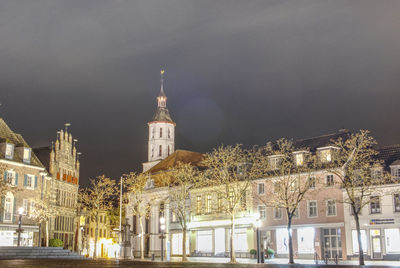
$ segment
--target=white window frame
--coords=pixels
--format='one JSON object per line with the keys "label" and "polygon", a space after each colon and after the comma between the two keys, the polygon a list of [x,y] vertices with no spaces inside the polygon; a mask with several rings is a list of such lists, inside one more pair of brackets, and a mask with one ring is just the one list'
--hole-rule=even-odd
{"label": "white window frame", "polygon": [[[308,200],[307,203],[307,214],[308,218],[317,218],[318,216],[318,204],[317,200]],[[310,208],[311,208],[310,204],[311,202],[315,202],[315,207],[316,215],[310,215]]]}
{"label": "white window frame", "polygon": [[23,199],[23,203],[22,207],[24,208],[23,215],[27,215],[29,210],[29,200],[27,199]]}
{"label": "white window frame", "polygon": [[[334,199],[328,199],[326,202],[326,216],[329,217],[337,216],[337,211],[336,200]],[[329,202],[333,202],[331,201],[335,202],[333,204],[334,214],[329,214]]]}
{"label": "white window frame", "polygon": [[[26,163],[30,163],[31,159],[31,148],[26,148],[26,146],[23,150],[23,162]],[[28,155],[25,154],[28,153]]]}
{"label": "white window frame", "polygon": [[[370,199],[369,207],[370,209],[370,214],[381,214],[382,212],[382,204],[379,196],[371,196]],[[379,211],[375,211],[373,213],[372,203],[373,205],[373,199],[376,199],[378,204],[379,204]],[[374,209],[376,210],[376,208]],[[374,202],[375,204],[375,201]]]}
{"label": "white window frame", "polygon": [[[399,213],[400,211],[400,193],[394,193],[393,196],[393,210],[395,213]],[[396,207],[396,196],[397,194],[397,199],[398,203]]]}
{"label": "white window frame", "polygon": [[[7,193],[5,196],[4,202],[4,206],[2,211],[3,215],[3,222],[11,223],[13,219],[14,215],[14,210],[13,212],[14,206],[14,196],[11,192],[7,192]],[[9,213],[10,215],[10,219],[6,219],[6,213]],[[10,211],[8,212],[9,211],[5,208],[9,207],[6,205],[9,205]],[[9,200],[11,201],[8,201]]]}
{"label": "white window frame", "polygon": [[[333,187],[335,184],[335,182],[333,174],[329,174],[325,176],[325,183],[326,187]],[[328,184],[328,177],[331,178],[332,178],[332,184]]]}
{"label": "white window frame", "polygon": [[258,205],[258,212],[260,216],[260,220],[264,220],[266,219],[267,211],[266,206],[264,205]]}
{"label": "white window frame", "polygon": [[[308,179],[309,189],[315,189],[316,187],[316,178],[314,176],[310,176]],[[310,182],[312,179],[312,186],[311,188],[311,184]]]}
{"label": "white window frame", "polygon": [[392,176],[395,178],[400,178],[400,166],[399,166],[395,165],[397,166],[392,166],[391,169]]}
{"label": "white window frame", "polygon": [[[8,143],[6,143],[5,150],[5,158],[9,160],[12,160],[14,156],[14,144]],[[9,152],[11,153],[8,153]]]}
{"label": "white window frame", "polygon": [[[35,187],[35,177],[34,175],[26,174],[27,178],[27,182],[25,187],[28,189],[34,189]],[[28,183],[30,179],[31,184],[30,182],[30,186]]]}
{"label": "white window frame", "polygon": [[6,172],[7,176],[6,180],[8,185],[16,186],[16,172],[13,170],[7,170]]}

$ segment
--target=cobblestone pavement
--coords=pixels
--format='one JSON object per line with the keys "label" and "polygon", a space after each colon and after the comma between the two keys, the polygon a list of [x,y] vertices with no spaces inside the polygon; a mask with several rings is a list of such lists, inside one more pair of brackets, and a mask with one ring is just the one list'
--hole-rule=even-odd
{"label": "cobblestone pavement", "polygon": [[[239,264],[228,264],[224,258],[191,258],[191,262],[164,262],[164,263],[157,261],[134,261],[122,260],[118,261],[114,260],[0,260],[0,268],[14,268],[16,267],[27,268],[95,268],[99,267],[106,268],[126,268],[131,267],[138,268],[142,267],[151,268],[155,267],[188,268],[208,268],[212,267],[221,268],[229,267],[240,268],[255,268],[262,267],[275,268],[314,267],[321,267],[326,265],[316,265],[312,262],[301,260],[296,260],[298,264],[292,265],[287,265],[287,259],[274,259],[274,264],[270,260],[265,264],[245,263],[247,259],[239,259]],[[368,268],[388,266],[392,267],[396,266],[400,267],[400,262],[367,262]],[[342,262],[338,266],[331,264],[326,267],[358,267],[355,262]]]}

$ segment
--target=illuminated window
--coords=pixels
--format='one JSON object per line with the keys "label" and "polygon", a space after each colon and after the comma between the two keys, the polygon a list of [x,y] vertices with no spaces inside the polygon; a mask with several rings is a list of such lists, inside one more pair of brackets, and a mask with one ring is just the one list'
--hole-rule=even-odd
{"label": "illuminated window", "polygon": [[277,253],[280,254],[287,254],[288,252],[289,241],[288,234],[288,230],[285,228],[279,228],[277,229],[276,230],[276,245]]}
{"label": "illuminated window", "polygon": [[212,230],[206,230],[204,231],[197,231],[197,251],[204,252],[211,252],[212,250]]}
{"label": "illuminated window", "polygon": [[277,156],[270,157],[270,161],[269,159],[270,164],[270,168],[273,170],[274,170],[278,169],[281,161],[281,158],[278,156]]}
{"label": "illuminated window", "polygon": [[331,162],[332,160],[331,150],[329,149],[325,149],[320,151],[320,158],[322,162]]}
{"label": "illuminated window", "polygon": [[389,229],[385,229],[385,236],[386,252],[389,253],[393,254],[394,253],[396,254],[400,253],[400,233],[398,228],[391,228]]}
{"label": "illuminated window", "polygon": [[229,202],[231,209],[233,207],[234,203],[234,197],[235,195],[233,191],[230,191],[229,194]]}
{"label": "illuminated window", "polygon": [[3,220],[9,222],[11,222],[13,217],[14,198],[13,194],[9,192],[8,192],[4,199],[4,206],[3,210],[4,210]]}
{"label": "illuminated window", "polygon": [[392,174],[392,176],[396,178],[400,178],[400,167],[393,167],[391,168]]}
{"label": "illuminated window", "polygon": [[196,203],[196,212],[197,214],[201,214],[201,208],[202,204],[201,200],[202,202],[201,198],[202,200],[201,196],[197,196]]}
{"label": "illuminated window", "polygon": [[211,195],[207,195],[206,204],[206,213],[211,213]]}
{"label": "illuminated window", "polygon": [[[352,230],[352,238],[353,250],[353,254],[358,254],[359,252],[358,240],[357,235],[358,237],[357,232],[356,230]],[[361,236],[361,242],[362,248],[364,253],[366,253],[368,249],[367,246],[367,242],[366,231],[364,230],[360,230]]]}
{"label": "illuminated window", "polygon": [[7,143],[6,146],[5,154],[5,158],[11,160],[13,159],[14,149],[14,145],[12,144]]}
{"label": "illuminated window", "polygon": [[30,163],[31,157],[31,149],[29,148],[24,148],[23,153],[23,162],[26,163]]}
{"label": "illuminated window", "polygon": [[[247,252],[248,250],[248,246],[246,229],[244,228],[238,228],[234,230],[233,240],[234,238],[235,251],[242,252]],[[227,241],[230,242],[230,239]],[[231,234],[231,229],[230,232]],[[230,249],[230,246],[229,247]]]}
{"label": "illuminated window", "polygon": [[304,159],[303,153],[297,153],[296,155],[295,153],[295,158],[296,166],[301,166],[303,165]]}
{"label": "illuminated window", "polygon": [[315,247],[314,249],[314,245],[315,229],[312,227],[305,227],[303,228],[298,228],[297,231],[298,251],[300,253],[308,253],[306,254],[314,253]]}
{"label": "illuminated window", "polygon": [[222,210],[222,194],[220,193],[218,193],[218,211],[221,212]]}

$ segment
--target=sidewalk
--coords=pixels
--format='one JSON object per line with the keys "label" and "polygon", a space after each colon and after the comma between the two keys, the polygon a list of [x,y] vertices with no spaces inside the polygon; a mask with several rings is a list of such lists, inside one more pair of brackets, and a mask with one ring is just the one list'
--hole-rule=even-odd
{"label": "sidewalk", "polygon": [[[231,260],[229,258],[213,257],[188,257],[188,261],[191,262],[214,263],[227,263]],[[365,261],[366,266],[392,266],[390,267],[396,266],[400,267],[400,261]],[[267,264],[288,264],[288,258],[275,258],[273,259],[266,259],[265,262]],[[250,264],[257,264],[257,259],[237,258],[237,263]],[[314,260],[308,259],[295,259],[295,264],[316,264]],[[339,265],[358,265],[358,260],[339,260]],[[171,262],[181,262],[181,257],[171,257]],[[322,260],[318,260],[318,264],[322,265],[326,264]],[[334,261],[329,261],[328,264],[335,265]],[[160,261],[158,258],[156,261]]]}

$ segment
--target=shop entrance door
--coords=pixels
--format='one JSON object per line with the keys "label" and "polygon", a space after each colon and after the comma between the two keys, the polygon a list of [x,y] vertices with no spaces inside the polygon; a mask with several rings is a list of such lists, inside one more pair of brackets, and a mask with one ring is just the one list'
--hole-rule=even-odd
{"label": "shop entrance door", "polygon": [[380,236],[373,236],[371,237],[372,241],[372,250],[373,254],[372,258],[375,259],[380,259],[382,258],[381,245],[381,241]]}
{"label": "shop entrance door", "polygon": [[322,252],[323,256],[320,257],[325,258],[323,257],[331,258],[336,258],[336,255],[338,258],[342,258],[341,234],[340,228],[327,228],[321,230]]}

